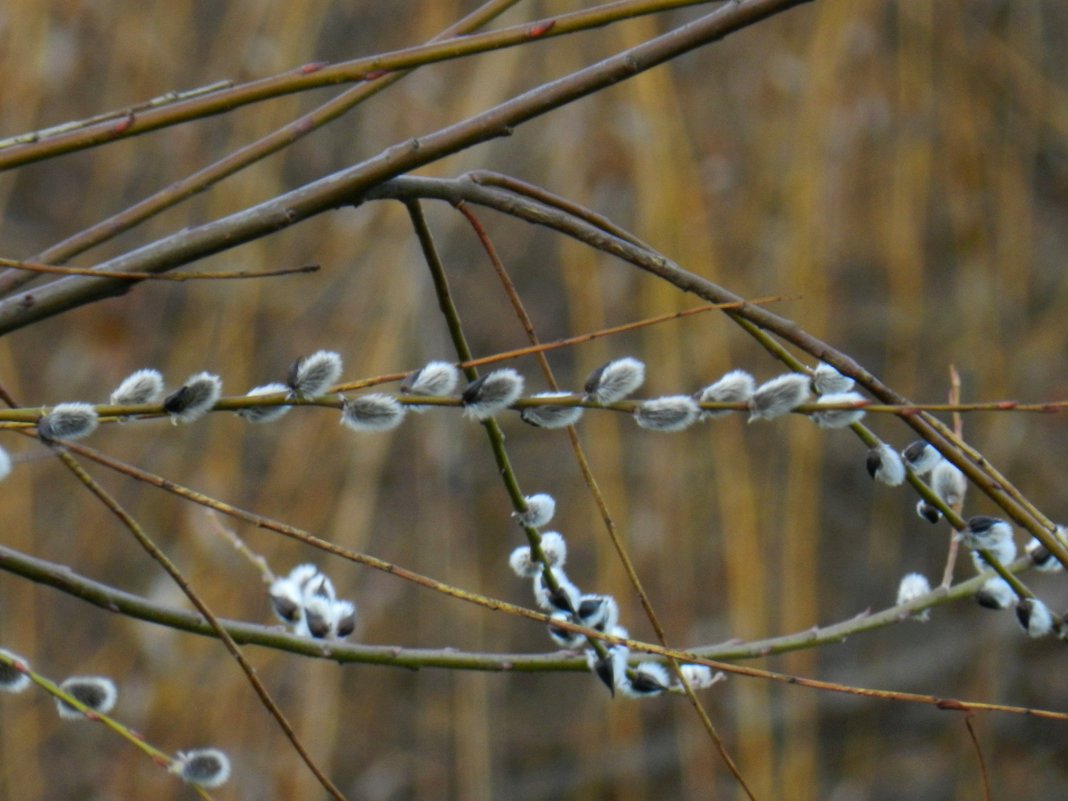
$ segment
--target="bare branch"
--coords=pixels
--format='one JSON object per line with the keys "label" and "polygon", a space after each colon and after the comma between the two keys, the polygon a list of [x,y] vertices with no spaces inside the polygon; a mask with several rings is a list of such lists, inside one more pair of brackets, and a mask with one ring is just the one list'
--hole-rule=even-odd
{"label": "bare branch", "polygon": [[[430,134],[391,147],[374,158],[263,203],[208,224],[167,237],[100,265],[102,269],[121,271],[163,272],[264,236],[322,212],[359,201],[369,189],[393,177],[492,138],[509,135],[514,127],[615,83],[624,80],[689,51],[810,0],[752,0],[743,4],[728,4],[710,14],[564,78],[543,85],[470,118]],[[130,288],[129,282],[75,278],[63,279],[33,292],[18,294],[0,302],[0,335],[98,299],[124,294]]]}

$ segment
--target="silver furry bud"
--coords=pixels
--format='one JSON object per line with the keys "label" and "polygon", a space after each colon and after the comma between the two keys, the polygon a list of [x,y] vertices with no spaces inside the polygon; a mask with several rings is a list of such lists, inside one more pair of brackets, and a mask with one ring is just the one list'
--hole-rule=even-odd
{"label": "silver furry bud", "polygon": [[623,399],[635,392],[644,383],[645,373],[645,365],[640,361],[631,357],[625,357],[607,363],[598,368],[589,375],[584,386],[587,400],[602,404],[610,404]]}

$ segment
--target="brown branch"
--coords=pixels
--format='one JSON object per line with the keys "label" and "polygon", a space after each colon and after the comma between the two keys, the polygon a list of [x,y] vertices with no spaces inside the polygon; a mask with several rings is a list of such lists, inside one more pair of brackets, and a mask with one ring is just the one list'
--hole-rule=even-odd
{"label": "brown branch", "polygon": [[973,725],[973,716],[969,714],[964,717],[966,727],[977,758],[983,790],[983,801],[991,801],[991,795],[988,771],[985,758]]}
{"label": "brown branch", "polygon": [[0,149],[30,143],[74,130],[127,117],[131,114],[173,104],[193,98],[233,87],[234,83],[228,79],[188,90],[167,92],[153,99],[121,109],[101,113],[85,119],[60,124],[0,140]]}
{"label": "brown branch", "polygon": [[70,453],[57,449],[56,455],[87,489],[97,497],[120,521],[130,532],[142,547],[167,573],[207,621],[213,632],[238,664],[266,710],[277,723],[300,757],[327,792],[338,801],[346,801],[346,797],[329,779],[307,751],[289,722],[233,639],[177,567],[151,539],[136,520],[125,509],[120,503],[86,472]]}
{"label": "brown branch", "polygon": [[[109,217],[49,248],[37,258],[44,262],[62,262],[110,239],[272,154],[290,145],[343,115],[364,101],[406,77],[412,70],[393,72],[374,81],[351,88],[289,124],[207,166],[177,181],[119,213]],[[452,25],[430,41],[473,32],[516,4],[520,0],[489,0],[472,13]],[[22,274],[0,274],[0,295],[5,295],[33,279]]]}
{"label": "brown branch", "polygon": [[52,265],[33,261],[0,258],[0,266],[19,271],[42,274],[89,276],[97,278],[109,278],[134,282],[148,280],[179,282],[197,280],[221,280],[250,279],[312,273],[320,271],[320,265],[312,265],[268,271],[203,272],[197,273],[159,273],[128,271],[111,271],[93,267],[83,268]]}
{"label": "brown branch", "polygon": [[[685,291],[711,302],[744,302],[738,295],[682,268],[663,255],[636,246],[572,216],[494,187],[480,186],[467,176],[456,179],[432,179],[406,176],[389,181],[367,193],[367,199],[408,199],[413,197],[434,198],[454,204],[466,200],[557,231],[619,258]],[[985,461],[972,459],[952,441],[952,432],[927,412],[901,413],[901,419],[940,452],[1012,519],[1036,538],[1063,564],[1068,565],[1068,550],[1053,533],[1048,521],[1019,500],[1020,492]],[[797,324],[766,309],[747,305],[726,314],[738,323],[768,331],[852,378],[878,400],[905,410],[919,407],[885,384],[848,355],[801,329]]]}
{"label": "brown branch", "polygon": [[[662,626],[610,514],[605,499],[593,474],[574,425],[567,427],[572,448],[585,481],[601,514],[609,538],[661,646],[668,647],[665,631]],[[529,316],[516,288],[487,231],[468,204],[462,202],[455,206],[470,224],[487,255],[532,346],[537,347],[540,343],[532,320]],[[753,793],[706,711],[673,657],[668,662],[673,672],[684,688],[688,701],[694,709],[721,759],[749,799],[756,801]],[[543,352],[538,352],[537,359],[551,389],[557,391],[559,387],[552,370]]]}
{"label": "brown branch", "polygon": [[[514,127],[675,58],[687,52],[811,0],[751,0],[742,4],[730,3],[709,14],[563,78],[542,85],[472,117],[422,137],[395,145],[369,160],[258,205],[196,228],[178,233],[106,262],[101,268],[119,271],[164,272],[266,235],[333,208],[362,200],[367,191],[388,179],[490,139],[511,134]],[[85,304],[129,291],[129,281],[72,277],[0,301],[0,335]]]}
{"label": "brown branch", "polygon": [[97,124],[80,122],[70,124],[67,129],[49,136],[42,131],[14,137],[33,141],[0,149],[0,171],[153,131],[192,120],[229,112],[246,105],[311,89],[356,81],[374,81],[387,73],[524,44],[537,40],[601,27],[616,21],[685,6],[704,4],[713,0],[622,0],[587,10],[522,24],[489,33],[451,38],[447,40],[335,64],[309,63],[275,76],[190,98],[178,103],[142,110],[135,107],[103,115],[103,121]]}

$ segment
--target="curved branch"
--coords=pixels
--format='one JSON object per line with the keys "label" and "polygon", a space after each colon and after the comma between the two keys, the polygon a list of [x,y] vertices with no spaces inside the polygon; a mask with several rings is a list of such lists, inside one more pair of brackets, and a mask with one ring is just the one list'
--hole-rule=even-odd
{"label": "curved branch", "polygon": [[[742,303],[741,307],[724,313],[743,326],[751,325],[770,332],[851,377],[877,399],[886,404],[914,409],[917,405],[887,385],[849,356],[800,328],[798,324],[765,308],[749,305],[738,295],[702,277],[688,271],[661,254],[638,246],[557,207],[550,207],[496,187],[480,185],[475,174],[453,179],[438,179],[404,176],[385,182],[366,193],[365,200],[385,199],[406,200],[417,197],[438,199],[454,204],[465,201],[492,208],[513,217],[557,231],[619,258],[687,292],[714,303]],[[1068,566],[1068,550],[1055,534],[1049,520],[1018,499],[1023,495],[985,460],[974,461],[955,445],[946,427],[930,414],[901,412],[899,417],[939,451],[1010,517],[1042,543],[1062,564]]]}
{"label": "curved branch", "polygon": [[[456,124],[391,147],[371,159],[253,207],[199,227],[170,236],[99,265],[104,270],[162,272],[261,237],[338,206],[359,202],[369,189],[395,176],[493,138],[509,135],[516,126],[667,61],[696,48],[811,0],[750,0],[744,3],[730,3],[707,15],[561,79],[543,85]],[[129,291],[130,283],[115,279],[65,278],[34,291],[21,293],[0,302],[0,335],[79,306]]]}
{"label": "curved branch", "polygon": [[600,7],[518,25],[496,31],[452,38],[437,42],[335,64],[311,63],[272,77],[213,91],[193,91],[191,96],[181,102],[156,105],[144,104],[104,115],[101,122],[87,121],[65,125],[50,136],[47,131],[19,135],[0,143],[0,171],[139,135],[192,120],[225,113],[247,105],[311,89],[359,81],[370,82],[387,73],[521,45],[534,40],[599,28],[620,20],[664,11],[679,7],[709,3],[713,0],[621,0]]}
{"label": "curved branch", "polygon": [[[548,672],[589,672],[584,657],[565,651],[537,654],[464,652],[451,648],[434,649],[368,645],[339,641],[315,640],[289,633],[278,627],[220,618],[220,625],[241,645],[248,644],[341,663],[360,663],[413,669],[434,668],[489,671]],[[200,614],[155,602],[82,576],[69,567],[26,554],[0,544],[0,570],[46,585],[106,611],[205,637],[218,636]],[[940,588],[909,603],[858,616],[838,623],[795,633],[748,642],[728,642],[689,649],[692,654],[711,660],[746,660],[844,642],[849,637],[906,621],[923,611],[971,596],[991,574],[983,573],[948,589]],[[1014,571],[1029,567],[1029,561],[1022,559],[1010,566]]]}
{"label": "curved branch", "polygon": [[[563,652],[552,654],[489,654],[463,652],[452,649],[419,649],[396,646],[376,646],[336,641],[317,640],[288,633],[279,627],[219,618],[219,622],[237,644],[256,645],[309,657],[327,659],[342,663],[363,663],[415,669],[424,667],[490,671],[554,671],[587,672],[588,668],[583,658]],[[202,615],[149,600],[82,576],[69,567],[25,554],[0,544],[0,569],[53,588],[104,610],[174,629],[208,637],[217,637],[216,633]]]}
{"label": "curved branch", "polygon": [[[585,661],[565,652],[549,655],[465,654],[447,648],[442,650],[421,650],[353,645],[346,643],[316,641],[281,633],[266,627],[231,621],[219,621],[235,642],[261,645],[341,662],[350,661],[414,668],[431,667],[493,671],[589,671]],[[561,626],[584,632],[607,641],[624,643],[635,651],[702,664],[752,678],[759,678],[824,691],[933,706],[945,710],[968,712],[993,711],[1066,721],[1068,713],[1042,709],[950,699],[932,695],[863,688],[718,662],[715,658],[739,658],[727,650],[720,654],[716,647],[701,649],[700,653],[679,651],[650,644],[616,638],[561,622]],[[146,619],[207,636],[218,636],[199,616],[164,607],[77,576],[68,568],[30,557],[0,546],[0,567],[60,589],[105,609],[133,614],[134,610],[150,611]],[[927,605],[943,603],[969,590],[986,576],[979,576],[948,591],[938,590],[928,596]],[[906,619],[917,602],[862,618],[865,622],[894,613],[892,622]],[[810,638],[810,645],[837,640],[819,640],[818,635]],[[774,651],[766,649],[751,656],[765,656]],[[159,609],[163,614],[157,617],[154,609]]]}
{"label": "curved branch", "polygon": [[[359,104],[407,76],[413,70],[404,70],[391,73],[377,80],[352,87],[286,125],[165,187],[131,206],[50,247],[37,256],[38,261],[60,263],[101,243],[109,240],[252,164],[292,144],[345,114]],[[487,0],[483,5],[445,30],[431,41],[473,32],[516,4],[520,0]],[[0,274],[0,295],[6,295],[29,282],[33,277],[7,271]]]}

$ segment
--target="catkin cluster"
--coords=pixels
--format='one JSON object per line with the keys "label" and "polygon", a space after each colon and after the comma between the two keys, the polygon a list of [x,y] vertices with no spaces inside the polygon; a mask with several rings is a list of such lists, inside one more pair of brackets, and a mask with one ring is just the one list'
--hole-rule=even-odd
{"label": "catkin cluster", "polygon": [[[673,680],[666,667],[658,661],[642,660],[631,666],[629,648],[623,644],[597,646],[580,631],[571,630],[567,623],[623,639],[628,639],[628,631],[619,623],[619,605],[613,596],[583,592],[565,573],[567,546],[563,535],[556,531],[538,531],[552,521],[556,507],[555,500],[548,494],[540,493],[524,497],[524,508],[513,514],[523,528],[534,533],[531,544],[518,547],[510,554],[509,565],[518,577],[531,581],[535,603],[552,617],[546,632],[554,643],[564,649],[584,652],[590,670],[599,677],[613,695],[618,691],[627,697],[651,697],[668,691],[683,692],[682,684]],[[706,665],[683,664],[680,670],[691,688],[698,689],[710,686],[724,676],[720,673],[714,674]]]}
{"label": "catkin cluster", "polygon": [[[7,650],[0,649],[0,692],[15,694],[23,692],[34,682],[53,695],[58,715],[63,721],[99,720],[108,715],[116,706],[118,699],[118,688],[110,678],[102,676],[71,676],[57,685],[34,672],[27,660]],[[223,751],[215,748],[204,748],[178,752],[174,758],[169,758],[152,749],[153,757],[164,763],[168,771],[190,784],[209,789],[221,786],[228,780],[231,770],[229,758]],[[110,720],[111,725],[127,738],[142,742],[143,738],[116,721]]]}
{"label": "catkin cluster", "polygon": [[[963,473],[927,442],[918,439],[898,454],[885,444],[868,452],[867,468],[875,479],[893,485],[902,484],[907,470],[924,479],[944,506],[954,509],[962,508],[967,488],[967,481]],[[1000,575],[993,575],[985,580],[975,596],[980,605],[995,610],[1013,608],[1022,629],[1032,638],[1053,634],[1068,640],[1068,621],[1065,616],[1052,613],[1044,602],[1028,593],[1021,593]],[[967,548],[977,572],[987,572],[991,560],[1002,566],[1008,566],[1016,560],[1018,552],[1013,526],[1002,518],[975,514],[966,520],[964,528],[956,532],[955,539]],[[1036,538],[1031,537],[1024,549],[1033,566],[1041,572],[1056,572],[1063,569],[1061,562]],[[897,603],[907,603],[929,592],[927,581],[917,574],[910,574],[902,580]],[[917,516],[930,523],[938,523],[943,515],[939,507],[921,497],[916,506]],[[1056,526],[1051,533],[1060,543],[1068,545],[1068,534],[1063,526]]]}

